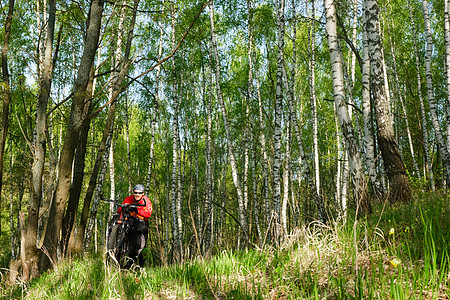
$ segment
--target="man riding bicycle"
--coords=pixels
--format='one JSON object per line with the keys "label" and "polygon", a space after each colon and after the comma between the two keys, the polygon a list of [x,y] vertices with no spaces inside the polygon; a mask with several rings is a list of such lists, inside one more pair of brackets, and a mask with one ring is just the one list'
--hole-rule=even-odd
{"label": "man riding bicycle", "polygon": [[[150,200],[144,193],[144,186],[138,183],[133,189],[133,194],[129,196],[124,199],[123,204],[146,205],[133,207],[130,220],[131,228],[129,240],[130,240],[130,257],[134,259],[139,257],[139,266],[143,266],[144,261],[141,252],[145,246],[148,236],[148,219],[151,215],[152,211],[152,204]],[[119,207],[118,210],[119,215],[123,214],[122,213],[122,207]]]}

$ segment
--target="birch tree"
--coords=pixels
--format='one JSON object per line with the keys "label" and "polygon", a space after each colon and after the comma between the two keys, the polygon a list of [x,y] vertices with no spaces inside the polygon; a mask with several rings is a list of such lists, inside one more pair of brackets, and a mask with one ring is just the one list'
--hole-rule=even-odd
{"label": "birch tree", "polygon": [[[422,94],[422,90],[420,60],[418,47],[417,34],[417,30],[414,17],[413,16],[412,6],[410,0],[408,1],[409,14],[412,28],[412,33],[414,49],[415,67],[416,71],[417,91],[420,107],[422,125],[423,129],[422,132],[423,136],[424,152],[424,157],[430,184],[433,191],[435,189],[433,172],[430,155],[429,146],[430,142],[428,132],[428,119],[426,111]],[[427,177],[426,173],[424,177]]]}
{"label": "birch tree", "polygon": [[[363,47],[362,70],[362,96],[363,118],[364,141],[366,152],[366,164],[371,184],[375,195],[378,199],[382,199],[385,193],[384,188],[378,177],[376,162],[377,158],[375,146],[372,117],[372,108],[370,88],[370,62],[367,36],[367,32],[363,29]],[[365,17],[363,13],[363,22],[365,22]]]}
{"label": "birch tree", "polygon": [[353,181],[355,198],[358,207],[361,207],[364,213],[371,213],[371,205],[368,198],[367,191],[367,187],[364,176],[362,160],[358,148],[352,123],[347,110],[344,83],[344,79],[342,55],[337,34],[336,24],[337,24],[335,4],[333,0],[324,0],[324,4],[326,15],[326,29],[332,69],[333,87],[335,106],[339,124],[344,136],[346,148],[348,152],[349,164]]}
{"label": "birch tree", "polygon": [[314,156],[314,174],[316,189],[317,194],[320,194],[320,170],[319,155],[318,132],[318,124],[317,105],[315,81],[315,75],[316,63],[315,59],[316,45],[315,46],[316,41],[315,6],[315,0],[311,0],[311,16],[312,20],[310,23],[310,35],[308,35],[309,43],[308,42],[309,50],[309,84],[310,96],[311,108],[312,120],[313,134]]}
{"label": "birch tree", "polygon": [[444,0],[444,27],[445,49],[445,73],[446,77],[447,107],[446,121],[447,127],[446,134],[447,144],[447,148],[450,152],[450,0]]}
{"label": "birch tree", "polygon": [[282,123],[283,101],[284,97],[283,92],[283,82],[284,58],[284,43],[285,23],[284,25],[285,17],[285,4],[284,0],[276,0],[277,24],[277,43],[278,47],[277,54],[276,90],[275,112],[274,123],[274,147],[273,170],[273,206],[271,214],[273,230],[272,235],[275,242],[279,242],[280,234],[279,221],[280,223],[281,195],[281,145]]}
{"label": "birch tree", "polygon": [[244,204],[243,194],[240,181],[238,174],[236,159],[235,157],[233,144],[231,139],[231,135],[228,121],[228,117],[225,105],[221,88],[221,76],[219,55],[218,54],[216,36],[214,22],[214,12],[213,1],[209,4],[210,12],[211,38],[211,44],[213,51],[215,63],[215,69],[216,91],[217,97],[221,110],[226,134],[226,138],[230,163],[231,165],[233,181],[237,192],[238,200],[238,206],[240,227],[245,235],[245,242],[248,243],[249,236],[247,219],[245,211]]}
{"label": "birch tree", "polygon": [[385,170],[389,179],[389,199],[391,203],[399,201],[409,202],[411,198],[411,191],[404,164],[399,152],[398,146],[395,140],[392,118],[390,112],[390,106],[386,95],[387,91],[385,84],[381,47],[381,42],[379,33],[378,10],[377,0],[365,0],[365,29],[367,33],[368,48],[370,60],[371,78],[373,99],[374,99],[378,141],[382,154]]}
{"label": "birch tree", "polygon": [[[179,109],[176,64],[176,55],[172,59],[172,80],[173,78],[172,91],[173,95],[172,100],[173,117],[172,124],[172,172],[171,185],[172,219],[173,242],[174,242],[176,260],[182,261],[182,247],[181,230],[178,216],[181,214],[181,203],[178,202],[178,182],[180,169],[178,156],[179,154],[179,123],[178,125]],[[175,47],[175,11],[174,2],[171,2],[172,37],[172,46]]]}
{"label": "birch tree", "polygon": [[427,86],[427,91],[429,107],[430,110],[433,127],[435,131],[437,142],[439,146],[438,148],[440,153],[444,169],[445,170],[447,186],[450,186],[450,159],[447,144],[444,139],[439,121],[435,98],[435,94],[433,80],[433,76],[431,68],[432,67],[433,45],[433,39],[432,35],[427,0],[422,0],[424,23],[425,21],[426,43],[425,71]]}

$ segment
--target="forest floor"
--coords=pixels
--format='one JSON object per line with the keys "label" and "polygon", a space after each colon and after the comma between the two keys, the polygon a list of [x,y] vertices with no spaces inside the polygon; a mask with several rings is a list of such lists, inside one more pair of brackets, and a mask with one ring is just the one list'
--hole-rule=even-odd
{"label": "forest floor", "polygon": [[[371,217],[356,221],[350,216],[345,224],[337,223],[327,226],[316,223],[292,231],[283,244],[276,250],[267,246],[262,249],[256,247],[243,251],[225,250],[208,259],[199,258],[185,263],[123,270],[104,263],[104,257],[97,255],[61,262],[56,268],[29,282],[8,283],[7,266],[1,265],[0,298],[5,299],[449,299],[450,287],[450,258],[449,254],[450,234],[450,201],[448,196],[429,194],[420,196],[413,204],[393,206],[379,204]],[[0,261],[5,262],[5,253],[0,253]]]}

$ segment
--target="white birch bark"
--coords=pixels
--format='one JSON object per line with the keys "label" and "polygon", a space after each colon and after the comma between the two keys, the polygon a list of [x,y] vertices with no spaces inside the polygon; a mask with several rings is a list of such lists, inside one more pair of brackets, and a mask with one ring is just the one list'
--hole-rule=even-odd
{"label": "white birch bark", "polygon": [[365,213],[370,213],[370,204],[367,195],[367,184],[366,186],[363,170],[363,166],[355,136],[353,127],[346,105],[346,99],[344,86],[343,63],[341,59],[341,51],[337,34],[336,21],[336,12],[335,5],[333,0],[324,0],[326,16],[326,29],[328,37],[328,43],[330,51],[330,58],[332,67],[333,81],[333,89],[336,111],[340,127],[344,135],[354,187],[354,193],[357,205],[361,207]]}
{"label": "white birch bark", "polygon": [[[363,29],[363,36],[362,81],[362,99],[363,115],[364,141],[366,152],[366,164],[368,171],[370,181],[372,185],[375,196],[380,200],[384,195],[384,190],[383,186],[379,180],[377,173],[377,169],[376,162],[377,156],[375,153],[375,143],[372,119],[372,110],[370,90],[370,61],[367,37],[367,32]],[[363,21],[365,24],[365,15],[363,11]],[[365,7],[363,2],[363,9],[365,12]]]}
{"label": "white birch bark", "polygon": [[282,235],[283,237],[288,234],[287,209],[289,201],[289,187],[290,175],[291,153],[291,148],[290,143],[291,137],[290,124],[290,120],[288,120],[286,126],[286,151],[284,164],[283,177],[283,194],[282,203],[281,207],[280,220],[282,231]]}
{"label": "white birch bark", "polygon": [[447,102],[446,121],[447,127],[446,132],[447,148],[450,153],[450,0],[444,0],[444,26],[445,48],[445,68],[446,80]]}
{"label": "white birch bark", "polygon": [[396,142],[394,133],[392,117],[390,113],[390,105],[388,101],[387,94],[388,93],[384,77],[382,47],[379,31],[378,6],[377,0],[365,0],[365,29],[367,32],[367,37],[370,62],[372,91],[374,102],[378,140],[383,158],[384,168],[389,179],[389,184],[390,190],[389,195],[389,199],[392,203],[400,201],[409,202],[411,199],[411,191],[405,167]]}
{"label": "white birch bark", "polygon": [[213,131],[212,124],[213,126],[212,119],[213,109],[212,105],[213,97],[213,83],[211,66],[212,66],[211,60],[213,55],[211,46],[209,48],[208,63],[207,69],[208,91],[206,97],[206,103],[205,107],[206,113],[206,127],[205,162],[206,166],[205,173],[205,183],[206,187],[205,196],[205,202],[203,222],[202,231],[201,235],[205,235],[204,241],[205,247],[205,251],[208,252],[212,244],[214,232],[213,231],[213,210],[212,203],[214,200],[213,183],[214,185],[214,174],[212,165],[212,150],[213,144],[212,137]]}
{"label": "white birch bark", "polygon": [[84,241],[84,246],[83,248],[85,251],[89,249],[91,244],[91,240],[92,234],[96,234],[94,227],[96,224],[97,218],[96,218],[101,195],[105,177],[106,172],[108,168],[109,147],[111,147],[113,135],[113,131],[111,127],[111,129],[107,139],[105,146],[108,150],[103,152],[103,157],[99,174],[97,184],[95,188],[95,191],[90,211],[88,224],[86,234]]}
{"label": "white birch bark", "polygon": [[[182,261],[182,244],[181,233],[179,229],[178,218],[179,207],[178,198],[178,173],[180,169],[179,162],[179,147],[178,143],[179,129],[178,119],[179,109],[177,84],[176,63],[175,65],[176,55],[172,56],[172,71],[173,83],[172,88],[173,92],[172,101],[173,116],[172,125],[172,176],[171,181],[172,185],[171,190],[172,214],[172,225],[174,248],[174,256],[177,261]],[[175,3],[171,2],[172,33],[171,41],[173,48],[175,45],[175,22],[176,20],[174,4]]]}
{"label": "white birch bark", "polygon": [[310,96],[312,115],[313,136],[314,152],[314,174],[316,190],[317,194],[320,194],[320,169],[319,156],[318,133],[317,101],[316,97],[315,84],[315,53],[316,49],[315,42],[316,44],[315,15],[315,0],[311,0],[312,8],[311,15],[312,20],[310,23],[311,29],[309,47],[310,48],[309,73]]}
{"label": "white birch bark", "polygon": [[262,183],[263,187],[262,192],[262,196],[265,210],[266,222],[268,225],[270,221],[269,200],[269,190],[268,186],[269,180],[269,176],[268,172],[269,168],[268,155],[266,149],[266,139],[265,134],[263,128],[265,128],[262,101],[260,85],[259,77],[257,74],[256,79],[257,89],[259,120],[259,124],[260,130],[259,137],[261,148],[263,156],[262,165],[263,168],[262,173],[262,178],[263,182]]}
{"label": "white birch bark", "polygon": [[427,42],[425,66],[426,77],[427,87],[427,91],[429,106],[432,119],[432,123],[435,131],[437,142],[439,146],[439,150],[446,174],[447,182],[450,182],[450,162],[448,149],[447,144],[444,139],[439,121],[434,92],[432,70],[431,70],[433,50],[433,40],[430,23],[429,16],[427,0],[422,0],[423,8],[423,14],[425,23],[426,37]]}
{"label": "white birch bark", "polygon": [[428,120],[425,108],[423,97],[421,92],[422,88],[421,78],[420,71],[420,66],[418,46],[417,37],[417,31],[413,14],[411,2],[412,1],[408,0],[408,5],[411,24],[413,33],[412,32],[413,38],[414,49],[415,59],[416,77],[417,83],[417,92],[419,99],[421,114],[422,125],[423,131],[422,130],[424,149],[424,157],[427,171],[423,176],[427,177],[427,173],[430,181],[432,190],[435,189],[433,172],[430,155],[429,147],[428,124]]}
{"label": "white birch bark", "polygon": [[[117,32],[117,46],[115,52],[113,63],[111,65],[111,71],[112,83],[109,89],[108,98],[108,102],[111,102],[109,109],[115,110],[115,101],[113,101],[114,95],[114,88],[119,83],[115,81],[119,78],[119,64],[121,63],[123,42],[124,38],[123,33],[124,29],[125,13],[125,9],[127,5],[127,0],[123,0],[121,9],[120,16],[119,24]],[[115,191],[115,176],[114,153],[114,143],[112,138],[111,143],[109,149],[109,164],[110,186],[110,198],[114,200],[116,196]],[[114,215],[115,207],[114,203],[110,203],[109,211],[110,215]],[[114,120],[112,126],[112,136],[114,133]],[[93,90],[95,91],[95,87]]]}
{"label": "white birch bark", "polygon": [[228,151],[232,172],[233,181],[236,189],[238,198],[238,202],[239,218],[240,226],[245,235],[247,244],[249,236],[246,213],[244,207],[244,203],[243,194],[240,181],[238,175],[237,165],[235,157],[233,144],[231,138],[230,128],[229,128],[227,112],[225,106],[222,92],[221,87],[221,77],[220,64],[218,52],[215,32],[214,19],[214,13],[213,2],[209,3],[210,11],[211,37],[211,42],[213,50],[215,62],[215,70],[216,90],[217,96],[222,113],[224,126],[226,132]]}
{"label": "white birch bark", "polygon": [[284,98],[283,91],[283,81],[284,59],[284,40],[285,26],[284,22],[285,18],[285,4],[284,0],[276,0],[277,18],[277,43],[278,45],[276,81],[276,94],[274,124],[274,146],[273,169],[273,206],[271,212],[272,224],[273,228],[272,235],[274,242],[279,242],[280,234],[279,221],[280,223],[281,195],[281,141],[283,116],[283,102]]}

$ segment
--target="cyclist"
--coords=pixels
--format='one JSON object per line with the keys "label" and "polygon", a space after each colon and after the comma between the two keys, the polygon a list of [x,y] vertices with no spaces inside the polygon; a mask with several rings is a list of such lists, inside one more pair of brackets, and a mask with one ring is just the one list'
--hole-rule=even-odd
{"label": "cyclist", "polygon": [[[123,204],[145,204],[145,206],[138,206],[133,208],[135,209],[131,212],[132,218],[130,218],[130,224],[132,229],[129,237],[130,243],[130,257],[134,259],[139,258],[139,266],[143,266],[144,261],[141,252],[146,245],[146,243],[148,236],[148,219],[151,215],[152,211],[152,204],[150,200],[144,193],[144,186],[141,184],[137,184],[133,189],[133,194],[129,196],[124,199]],[[119,216],[122,211],[122,207],[119,207],[118,210]]]}

